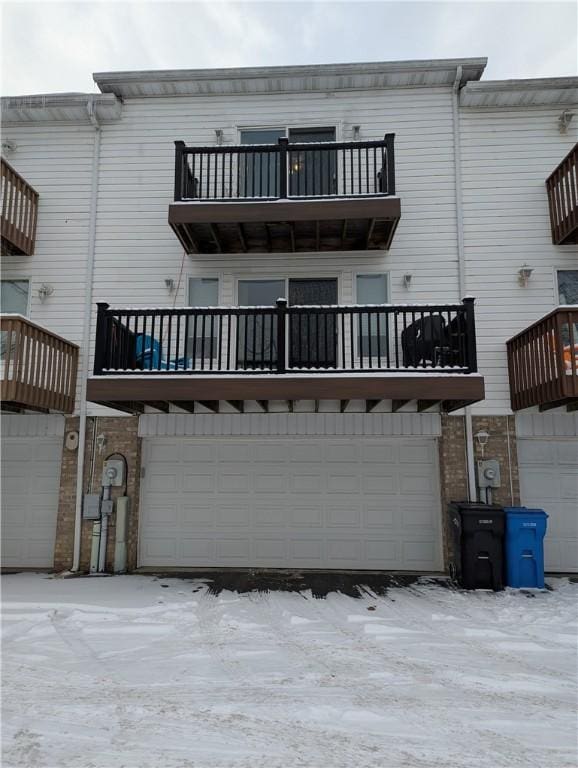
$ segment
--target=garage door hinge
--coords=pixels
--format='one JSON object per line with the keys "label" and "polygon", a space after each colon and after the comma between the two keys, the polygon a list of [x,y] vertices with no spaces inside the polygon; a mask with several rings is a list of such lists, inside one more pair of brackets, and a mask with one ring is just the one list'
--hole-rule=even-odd
{"label": "garage door hinge", "polygon": [[145,466],[141,466],[140,475],[141,479],[145,478],[146,471],[146,467]]}

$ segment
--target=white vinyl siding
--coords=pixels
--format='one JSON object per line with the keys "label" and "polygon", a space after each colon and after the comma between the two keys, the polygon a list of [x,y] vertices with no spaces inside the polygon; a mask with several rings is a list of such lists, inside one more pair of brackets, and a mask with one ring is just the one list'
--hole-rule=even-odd
{"label": "white vinyl siding", "polygon": [[[576,141],[578,133],[573,125],[564,136],[558,130],[559,109],[462,109],[460,115],[462,160],[464,227],[467,291],[476,298],[476,321],[479,368],[485,379],[486,400],[473,406],[474,412],[500,414],[509,412],[509,387],[505,341],[541,317],[558,304],[555,274],[557,268],[577,268],[578,250],[575,245],[559,246],[552,245],[548,203],[545,181]],[[526,263],[533,271],[527,286],[518,283],[518,270]]]}

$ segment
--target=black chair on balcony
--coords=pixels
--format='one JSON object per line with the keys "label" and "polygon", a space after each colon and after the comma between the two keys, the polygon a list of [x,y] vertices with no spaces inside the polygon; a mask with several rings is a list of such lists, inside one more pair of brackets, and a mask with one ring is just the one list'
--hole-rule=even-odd
{"label": "black chair on balcony", "polygon": [[452,321],[449,326],[441,315],[429,315],[412,322],[401,334],[401,341],[404,367],[437,366],[459,365],[462,336],[457,319]]}

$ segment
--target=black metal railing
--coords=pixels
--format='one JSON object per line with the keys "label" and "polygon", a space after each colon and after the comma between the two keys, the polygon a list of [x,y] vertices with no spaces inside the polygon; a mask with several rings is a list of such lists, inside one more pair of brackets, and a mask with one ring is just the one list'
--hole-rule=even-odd
{"label": "black metal railing", "polygon": [[183,141],[175,141],[175,201],[198,200],[226,201],[243,199],[324,198],[389,195],[395,195],[394,134],[386,134],[383,140],[373,141],[311,143],[290,143],[288,138],[280,138],[277,145],[258,145],[187,147]]}
{"label": "black metal railing", "polygon": [[161,374],[170,375],[252,373],[303,373],[392,371],[470,373],[477,371],[474,310],[474,300],[469,298],[456,305],[289,306],[284,298],[271,307],[231,307],[135,309],[110,308],[106,303],[98,303],[94,375],[127,374]]}

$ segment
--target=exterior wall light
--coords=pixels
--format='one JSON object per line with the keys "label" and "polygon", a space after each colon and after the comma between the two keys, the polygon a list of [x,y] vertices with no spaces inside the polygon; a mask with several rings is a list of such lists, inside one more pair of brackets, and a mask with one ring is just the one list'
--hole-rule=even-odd
{"label": "exterior wall light", "polygon": [[43,283],[38,289],[38,297],[43,304],[49,296],[50,297],[54,292],[54,287],[45,283]]}
{"label": "exterior wall light", "polygon": [[167,290],[170,294],[174,292],[175,288],[175,282],[172,278],[168,278],[164,280]]}
{"label": "exterior wall light", "polygon": [[411,273],[407,273],[403,275],[403,281],[404,287],[408,290],[409,290],[412,280],[412,275]]}
{"label": "exterior wall light", "polygon": [[558,118],[558,129],[561,134],[566,134],[569,126],[575,114],[565,109]]}
{"label": "exterior wall light", "polygon": [[486,431],[480,431],[474,434],[480,448],[482,459],[484,456],[484,450],[489,440],[490,434]]}
{"label": "exterior wall light", "polygon": [[224,133],[222,129],[215,129],[216,141],[217,145],[219,145],[219,146],[223,144]]}
{"label": "exterior wall light", "polygon": [[533,268],[529,267],[528,265],[524,264],[518,271],[518,280],[519,284],[523,287],[527,287],[528,283],[533,272]]}
{"label": "exterior wall light", "polygon": [[360,139],[360,126],[355,124],[352,128],[353,141],[354,140],[356,141]]}

